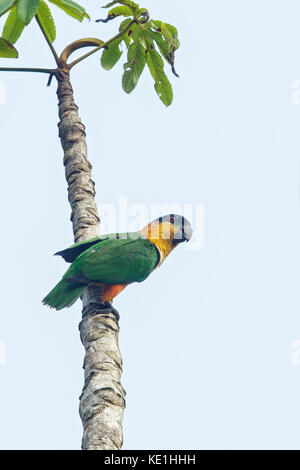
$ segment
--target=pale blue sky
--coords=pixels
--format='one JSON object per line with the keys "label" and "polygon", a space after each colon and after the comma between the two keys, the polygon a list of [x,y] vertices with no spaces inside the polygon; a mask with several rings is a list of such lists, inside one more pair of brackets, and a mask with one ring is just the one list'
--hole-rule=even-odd
{"label": "pale blue sky", "polygon": [[[299,300],[299,191],[300,107],[292,103],[292,83],[300,78],[300,6],[298,0],[220,0],[183,2],[175,0],[144,0],[154,19],[164,19],[178,27],[182,46],[177,55],[176,64],[180,79],[169,74],[174,87],[174,104],[165,109],[154,93],[152,80],[147,71],[130,97],[120,89],[122,63],[109,73],[99,67],[99,57],[93,56],[72,74],[75,98],[87,130],[89,152],[97,193],[97,204],[118,204],[120,195],[128,198],[128,205],[179,204],[205,205],[205,241],[202,249],[191,251],[180,245],[165,264],[144,283],[130,287],[114,302],[121,315],[120,346],[124,362],[123,385],[128,393],[124,421],[124,449],[238,449],[243,448],[300,449],[299,410],[300,372],[299,356],[292,346],[300,337]],[[1,73],[0,78],[6,86],[6,104],[0,104],[1,132],[1,263],[2,306],[0,340],[6,344],[6,363],[0,366],[0,449],[75,449],[80,447],[81,424],[78,412],[78,400],[83,382],[83,349],[79,339],[80,303],[67,310],[55,312],[42,306],[41,299],[61,277],[67,265],[51,254],[73,243],[60,143],[57,137],[56,85],[46,88],[47,76]],[[57,50],[79,37],[97,36],[103,39],[113,35],[117,24],[80,23],[67,19],[53,6],[58,27]],[[17,44],[20,54],[19,61],[1,60],[1,64],[46,67],[54,65],[36,26],[31,25]],[[97,1],[84,2],[93,19],[104,16]]]}

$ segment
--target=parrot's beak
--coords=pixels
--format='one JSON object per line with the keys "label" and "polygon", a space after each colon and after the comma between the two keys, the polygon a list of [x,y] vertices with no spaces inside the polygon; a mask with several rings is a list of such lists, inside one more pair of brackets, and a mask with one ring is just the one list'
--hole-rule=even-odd
{"label": "parrot's beak", "polygon": [[185,223],[183,227],[178,229],[175,233],[174,236],[174,243],[175,245],[182,242],[186,241],[187,242],[192,238],[193,232],[191,225],[189,223]]}
{"label": "parrot's beak", "polygon": [[193,231],[191,226],[190,224],[186,224],[184,225],[183,236],[185,241],[187,242],[191,239],[193,235]]}

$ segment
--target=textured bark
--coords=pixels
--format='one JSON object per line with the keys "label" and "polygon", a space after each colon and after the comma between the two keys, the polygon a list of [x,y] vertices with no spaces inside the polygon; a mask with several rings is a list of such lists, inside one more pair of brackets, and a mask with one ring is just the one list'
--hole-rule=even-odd
{"label": "textured bark", "polygon": [[[84,430],[82,444],[82,449],[93,450],[119,450],[122,445],[122,419],[125,406],[125,392],[120,383],[122,364],[118,343],[119,326],[114,314],[105,315],[97,313],[99,309],[99,292],[96,287],[88,287],[82,296],[83,304],[83,318],[79,325],[81,339],[85,349],[84,369],[85,373],[85,381],[82,393],[80,397],[80,413]],[[87,152],[85,128],[78,115],[78,109],[74,101],[68,71],[60,71],[58,78],[58,88],[57,93],[59,104],[59,134],[64,152],[65,173],[68,186],[68,196],[72,211],[71,218],[73,225],[74,241],[79,241],[89,239],[99,235],[99,219],[95,202],[95,194],[94,183],[91,179],[91,165],[87,158]]]}
{"label": "textured bark", "polygon": [[65,174],[68,185],[68,198],[72,209],[71,218],[73,225],[74,238],[76,242],[94,237],[99,235],[99,219],[95,202],[95,194],[94,183],[91,179],[91,165],[87,158],[87,152],[85,128],[80,119],[78,113],[78,108],[74,102],[73,91],[70,82],[68,73],[61,73],[61,77],[58,81],[58,88],[57,92],[59,103],[59,115],[60,121],[58,125],[59,129],[59,134],[64,152],[64,156]]}

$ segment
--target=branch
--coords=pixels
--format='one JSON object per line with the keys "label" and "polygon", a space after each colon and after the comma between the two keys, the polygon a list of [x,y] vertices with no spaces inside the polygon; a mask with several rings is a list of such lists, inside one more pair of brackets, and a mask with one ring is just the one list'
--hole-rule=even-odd
{"label": "branch", "polygon": [[97,47],[106,44],[101,40],[97,38],[82,38],[84,39],[77,40],[68,45],[62,52],[60,56],[60,59],[61,63],[66,63],[72,53],[81,48],[85,47],[89,47],[93,46]]}
{"label": "branch", "polygon": [[35,68],[24,68],[6,67],[0,67],[0,72],[30,72],[43,73],[50,74],[54,73],[54,71],[53,69]]}
{"label": "branch", "polygon": [[53,45],[49,39],[42,26],[38,17],[38,15],[35,15],[36,20],[42,32],[49,47],[55,60],[57,65],[59,66],[59,58]]}
{"label": "branch", "polygon": [[91,51],[80,57],[68,65],[69,70],[72,68],[77,64],[98,51],[103,48],[107,48],[108,45],[123,35],[132,25],[133,24],[137,22],[138,21],[134,19],[128,24],[126,28],[125,28],[120,32],[116,35],[107,41],[101,44]]}
{"label": "branch", "polygon": [[[83,318],[79,325],[81,339],[85,349],[84,369],[85,381],[83,390],[80,399],[80,413],[84,429],[82,447],[86,450],[120,450],[122,443],[122,418],[125,405],[125,393],[120,382],[120,378],[122,370],[122,361],[118,345],[119,326],[115,316],[111,313],[105,314],[98,314],[100,287],[90,286],[85,289],[82,297],[84,310]],[[64,152],[65,173],[68,186],[68,197],[72,211],[71,217],[75,241],[83,241],[99,236],[99,218],[95,201],[95,193],[94,184],[91,178],[91,165],[87,158],[87,151],[85,129],[78,115],[78,109],[74,101],[73,92],[69,77],[69,71],[65,72],[61,71],[61,78],[58,82],[57,94],[59,102],[59,134]]]}

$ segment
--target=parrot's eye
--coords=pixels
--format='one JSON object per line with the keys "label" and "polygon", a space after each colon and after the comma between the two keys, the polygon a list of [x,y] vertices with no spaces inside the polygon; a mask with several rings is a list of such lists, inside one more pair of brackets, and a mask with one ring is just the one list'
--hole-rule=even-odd
{"label": "parrot's eye", "polygon": [[174,223],[174,218],[172,215],[170,218],[170,223]]}

